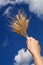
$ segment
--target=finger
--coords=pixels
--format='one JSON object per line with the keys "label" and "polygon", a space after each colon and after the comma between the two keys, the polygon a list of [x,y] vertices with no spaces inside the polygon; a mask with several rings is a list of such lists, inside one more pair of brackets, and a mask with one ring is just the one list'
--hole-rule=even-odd
{"label": "finger", "polygon": [[38,40],[34,39],[36,38],[30,37],[30,39],[32,42],[36,42]]}
{"label": "finger", "polygon": [[34,39],[36,38],[30,37],[31,40],[39,42],[37,41],[39,40]]}

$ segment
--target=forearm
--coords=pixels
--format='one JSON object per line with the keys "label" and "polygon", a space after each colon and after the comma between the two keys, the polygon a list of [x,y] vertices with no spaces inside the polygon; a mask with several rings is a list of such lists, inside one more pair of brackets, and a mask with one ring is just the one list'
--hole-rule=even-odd
{"label": "forearm", "polygon": [[35,55],[33,55],[35,65],[43,65],[43,61],[41,56],[37,54]]}

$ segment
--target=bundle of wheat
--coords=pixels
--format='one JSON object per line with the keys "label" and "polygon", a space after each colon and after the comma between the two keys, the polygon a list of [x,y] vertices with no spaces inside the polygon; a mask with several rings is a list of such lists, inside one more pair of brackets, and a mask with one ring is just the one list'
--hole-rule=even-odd
{"label": "bundle of wheat", "polygon": [[15,19],[13,23],[11,23],[10,27],[12,28],[14,32],[16,32],[21,35],[25,37],[27,37],[27,32],[26,32],[28,27],[30,18],[28,19],[26,19],[26,16],[22,14],[18,14],[20,15],[16,15],[16,21]]}

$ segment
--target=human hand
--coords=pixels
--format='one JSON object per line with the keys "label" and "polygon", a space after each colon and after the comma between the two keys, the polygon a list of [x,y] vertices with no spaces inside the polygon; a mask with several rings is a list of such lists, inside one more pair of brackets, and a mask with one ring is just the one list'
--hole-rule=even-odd
{"label": "human hand", "polygon": [[30,51],[33,56],[37,54],[39,55],[40,53],[40,47],[39,42],[35,39],[31,37],[27,37],[27,42],[26,40],[28,50]]}

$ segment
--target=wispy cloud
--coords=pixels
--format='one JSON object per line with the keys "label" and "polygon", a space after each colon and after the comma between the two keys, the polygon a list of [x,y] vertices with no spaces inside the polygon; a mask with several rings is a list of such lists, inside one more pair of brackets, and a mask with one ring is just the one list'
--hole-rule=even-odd
{"label": "wispy cloud", "polygon": [[3,41],[2,46],[3,47],[9,46],[8,45],[8,38],[7,38]]}
{"label": "wispy cloud", "polygon": [[21,49],[19,50],[17,55],[15,55],[14,60],[14,62],[15,60],[14,65],[29,65],[30,61],[32,60],[32,56],[28,50],[25,51],[25,49]]}
{"label": "wispy cloud", "polygon": [[12,9],[12,7],[8,7],[3,14],[9,14],[11,9]]}

